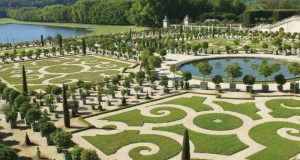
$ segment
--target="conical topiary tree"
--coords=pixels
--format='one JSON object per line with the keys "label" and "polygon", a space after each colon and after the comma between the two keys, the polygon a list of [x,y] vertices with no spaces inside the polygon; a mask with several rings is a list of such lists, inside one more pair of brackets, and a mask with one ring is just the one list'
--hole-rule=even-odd
{"label": "conical topiary tree", "polygon": [[22,71],[22,75],[23,89],[23,93],[26,94],[28,93],[27,81],[25,67],[23,64]]}
{"label": "conical topiary tree", "polygon": [[65,127],[69,128],[70,126],[70,118],[68,106],[67,97],[65,84],[63,84],[63,107],[64,119],[64,123]]}
{"label": "conical topiary tree", "polygon": [[27,145],[31,145],[31,142],[27,133],[26,131],[25,138],[25,144]]}
{"label": "conical topiary tree", "polygon": [[86,55],[86,43],[84,37],[82,40],[82,51],[83,55]]}
{"label": "conical topiary tree", "polygon": [[185,160],[190,160],[190,152],[189,137],[188,131],[186,128],[184,135],[183,142],[182,146],[183,144],[182,153],[182,158],[180,159]]}

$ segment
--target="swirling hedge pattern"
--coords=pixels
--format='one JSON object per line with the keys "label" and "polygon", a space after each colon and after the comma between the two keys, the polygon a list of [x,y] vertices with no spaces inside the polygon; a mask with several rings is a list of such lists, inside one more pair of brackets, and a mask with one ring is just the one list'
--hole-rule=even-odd
{"label": "swirling hedge pattern", "polygon": [[[21,89],[22,80],[21,77],[21,68],[23,64],[26,68],[29,89],[43,89],[42,85],[43,86],[60,84],[63,82],[67,83],[76,82],[79,80],[87,81],[91,81],[100,80],[104,77],[114,75],[120,73],[120,69],[131,66],[132,64],[125,62],[106,58],[95,55],[80,56],[79,55],[75,56],[70,56],[62,58],[48,59],[44,60],[21,62],[23,63],[6,64],[0,65],[0,77],[7,82],[14,86],[18,89]],[[39,84],[39,86],[35,85]]]}
{"label": "swirling hedge pattern", "polygon": [[227,160],[238,159],[261,160],[289,160],[300,153],[300,99],[298,98],[258,98],[250,102],[246,102],[242,100],[234,102],[230,100],[217,101],[211,97],[199,97],[194,94],[187,94],[189,97],[182,97],[162,102],[152,106],[138,106],[134,108],[130,108],[120,111],[94,117],[85,120],[91,123],[96,123],[104,128],[107,126],[115,126],[110,129],[100,130],[96,136],[88,136],[84,137],[87,141],[95,146],[100,152],[107,156],[103,158],[115,158],[121,157],[126,159],[141,160],[180,159],[181,155],[182,141],[185,128],[189,131],[192,159],[204,159]]}

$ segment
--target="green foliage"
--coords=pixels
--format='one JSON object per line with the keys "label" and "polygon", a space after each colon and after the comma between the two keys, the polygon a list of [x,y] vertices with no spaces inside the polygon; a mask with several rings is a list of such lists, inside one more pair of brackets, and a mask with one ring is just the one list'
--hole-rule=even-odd
{"label": "green foliage", "polygon": [[184,81],[188,81],[192,79],[192,75],[191,72],[186,71],[182,73],[182,77]]}
{"label": "green foliage", "polygon": [[65,127],[69,128],[70,126],[70,118],[68,104],[67,100],[66,89],[65,84],[63,84],[63,107],[64,119],[64,123]]}
{"label": "green foliage", "polygon": [[190,160],[190,151],[189,136],[188,131],[186,128],[184,134],[183,142],[182,147],[183,145],[182,152],[181,160]]}
{"label": "green foliage", "polygon": [[279,10],[274,10],[273,13],[273,21],[276,22],[281,20],[292,16],[298,13],[299,13],[300,10],[297,10],[293,9],[295,10],[285,9],[277,9]]}
{"label": "green foliage", "polygon": [[72,139],[71,141],[72,137],[72,134],[64,131],[55,131],[57,132],[53,132],[50,136],[50,138],[58,148],[65,149],[66,149],[70,148],[73,144]]}
{"label": "green foliage", "polygon": [[81,154],[84,149],[85,148],[78,147],[80,146],[75,146],[73,150],[72,148],[71,154],[72,160],[81,160]]}
{"label": "green foliage", "polygon": [[40,110],[35,108],[31,108],[27,111],[26,116],[26,120],[27,122],[32,124],[37,122],[37,121],[41,119],[42,114]]}
{"label": "green foliage", "polygon": [[168,87],[168,83],[169,79],[167,76],[162,76],[159,84],[162,86],[164,86],[166,89]]}
{"label": "green foliage", "polygon": [[284,85],[287,81],[284,76],[285,75],[280,74],[278,76],[277,74],[274,78],[275,82],[280,85]]}
{"label": "green foliage", "polygon": [[265,79],[274,73],[275,69],[274,71],[274,66],[270,64],[268,64],[264,59],[260,65],[258,69],[259,73],[265,77]]}
{"label": "green foliage", "polygon": [[46,136],[46,137],[50,136],[50,134],[54,132],[55,130],[56,132],[56,128],[53,123],[43,120],[42,120],[38,122],[38,127],[41,133],[41,135]]}
{"label": "green foliage", "polygon": [[[295,3],[297,2],[291,2],[292,0],[287,1],[288,0],[275,0],[272,2],[269,0],[271,2],[266,2],[263,4],[268,4],[273,3],[277,1],[286,1],[285,3],[288,4],[293,4],[293,6],[291,9],[291,6],[286,6],[281,8],[275,9],[252,9],[246,10],[243,14],[243,24],[246,26],[252,26],[257,23],[269,23],[276,22],[289,17],[300,13],[300,11],[297,7],[297,9],[292,9],[293,8],[295,7]],[[256,0],[259,1],[265,1],[263,0]],[[298,5],[300,6],[300,4],[298,1]],[[260,2],[256,2],[254,3],[258,3]]]}
{"label": "green foliage", "polygon": [[[18,9],[12,8],[8,9],[7,14],[9,17],[20,20],[31,21],[58,22],[71,22],[82,23],[105,24],[118,24],[122,25],[127,24],[132,24],[153,27],[161,26],[162,21],[165,15],[177,22],[182,21],[186,13],[193,19],[204,20],[208,18],[218,18],[221,20],[225,19],[230,20],[238,20],[239,14],[243,13],[245,9],[245,4],[238,0],[218,0],[202,1],[188,0],[184,1],[180,0],[137,0],[133,1],[129,0],[117,0],[93,1],[79,0],[74,4],[69,6],[59,5],[64,3],[49,3],[54,5],[46,6],[43,8],[29,7],[37,5],[28,5],[28,7],[16,8]],[[6,17],[6,12],[2,14]],[[225,13],[223,14],[215,14],[217,13]]]}
{"label": "green foliage", "polygon": [[300,63],[294,62],[290,63],[289,62],[287,69],[288,67],[288,71],[293,74],[295,75],[295,77],[300,74]]}
{"label": "green foliage", "polygon": [[43,7],[47,5],[61,4],[65,4],[66,5],[71,4],[77,1],[78,0],[8,0],[0,0],[0,6],[5,8],[9,8],[9,7],[13,8],[30,7]]}
{"label": "green foliage", "polygon": [[28,93],[27,81],[26,76],[25,66],[23,64],[22,69],[22,75],[23,89],[23,93],[26,94]]}
{"label": "green foliage", "polygon": [[217,75],[211,79],[213,80],[212,81],[213,83],[219,85],[217,84],[223,83],[223,77],[221,75]]}
{"label": "green foliage", "polygon": [[4,145],[5,144],[0,144],[0,159],[3,160],[17,160],[18,158],[18,156],[16,150],[14,149]]}
{"label": "green foliage", "polygon": [[26,131],[25,138],[25,143],[26,145],[30,145],[31,143],[31,142],[27,133]]}
{"label": "green foliage", "polygon": [[205,76],[210,75],[213,69],[211,65],[207,62],[200,62],[198,65],[198,71],[203,75],[203,79],[205,82]]}
{"label": "green foliage", "polygon": [[84,149],[81,153],[80,159],[81,158],[80,160],[99,160],[97,153],[95,150],[90,150]]}
{"label": "green foliage", "polygon": [[246,26],[252,26],[256,23],[256,19],[264,18],[267,19],[273,15],[273,11],[269,10],[248,10],[243,13],[243,24]]}
{"label": "green foliage", "polygon": [[256,81],[256,77],[252,75],[246,75],[243,79],[243,83],[247,85],[251,85],[249,86],[254,85],[255,81]]}
{"label": "green foliage", "polygon": [[227,74],[228,77],[233,79],[231,80],[235,80],[234,79],[242,76],[242,69],[238,63],[234,63],[236,64],[233,64],[226,66],[225,70]]}

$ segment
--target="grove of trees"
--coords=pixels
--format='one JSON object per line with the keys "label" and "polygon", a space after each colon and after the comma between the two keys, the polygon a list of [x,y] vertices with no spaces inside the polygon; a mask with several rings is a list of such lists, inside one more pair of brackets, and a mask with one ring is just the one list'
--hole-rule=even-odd
{"label": "grove of trees", "polygon": [[47,6],[43,8],[31,7],[25,7],[16,9],[12,8],[7,10],[7,15],[12,18],[20,20],[29,21],[60,22],[92,23],[95,24],[116,24],[121,25],[128,24],[132,24],[144,26],[160,26],[164,17],[166,14],[172,21],[181,22],[185,15],[188,14],[194,20],[204,20],[208,18],[216,18],[220,20],[228,19],[237,21],[239,15],[243,13],[246,8],[244,3],[239,0],[208,0],[210,1],[202,0],[138,0],[134,1],[128,0],[105,0],[107,1],[97,0],[93,1],[79,0],[75,4],[68,6],[59,4],[55,5]]}

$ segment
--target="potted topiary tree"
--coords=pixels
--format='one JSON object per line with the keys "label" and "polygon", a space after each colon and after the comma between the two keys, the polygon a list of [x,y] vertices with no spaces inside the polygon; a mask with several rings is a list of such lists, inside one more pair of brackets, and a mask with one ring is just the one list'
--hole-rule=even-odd
{"label": "potted topiary tree", "polygon": [[258,69],[259,69],[260,76],[261,75],[263,75],[265,79],[265,83],[262,86],[262,92],[269,92],[269,85],[267,83],[267,77],[268,77],[274,73],[274,70],[273,65],[269,65],[266,60],[263,60],[261,64]]}
{"label": "potted topiary tree", "polygon": [[253,85],[252,87],[253,84],[254,86],[256,79],[253,75],[246,75],[245,77],[244,75],[243,82],[246,86],[246,92],[248,93],[252,93],[253,89]]}
{"label": "potted topiary tree", "polygon": [[126,89],[122,89],[121,91],[122,99],[122,106],[126,106],[126,102],[127,104],[126,100],[125,95],[127,92],[127,90]]}
{"label": "potted topiary tree", "polygon": [[192,79],[192,75],[191,72],[187,71],[185,71],[184,73],[183,71],[182,77],[185,82],[183,86],[184,88],[184,89],[188,90],[189,88],[189,82],[188,81]]}
{"label": "potted topiary tree", "polygon": [[230,83],[230,91],[236,91],[236,84],[234,83],[234,79],[237,78],[241,77],[242,75],[242,69],[238,63],[234,63],[236,64],[231,64],[226,67],[225,70],[227,74],[228,77],[232,79],[232,81]]}
{"label": "potted topiary tree", "polygon": [[206,90],[208,89],[208,84],[205,80],[205,77],[211,74],[213,68],[212,67],[208,62],[200,62],[198,65],[198,70],[203,76],[203,80],[200,84],[201,89]]}
{"label": "potted topiary tree", "polygon": [[136,93],[136,99],[139,99],[139,92],[141,89],[141,87],[140,86],[136,86],[135,85],[134,90]]}
{"label": "potted topiary tree", "polygon": [[32,125],[32,128],[34,132],[40,131],[39,130],[37,126],[36,122],[40,120],[42,116],[42,114],[40,110],[35,108],[32,108],[28,110],[26,114],[26,122]]}
{"label": "potted topiary tree", "polygon": [[[300,73],[300,63],[294,62],[290,63],[288,65],[288,71],[294,75],[296,79],[297,75],[299,75]],[[295,80],[294,82],[290,84],[290,88],[292,93],[298,93],[299,91],[299,83],[295,83],[297,82]]]}
{"label": "potted topiary tree", "polygon": [[164,93],[169,93],[168,84],[169,78],[166,76],[162,76],[159,84],[164,87],[163,88]]}
{"label": "potted topiary tree", "polygon": [[276,78],[274,78],[275,82],[279,85],[277,87],[278,91],[282,92],[283,90],[283,86],[287,81],[284,76],[285,75],[280,74],[274,77]]}
{"label": "potted topiary tree", "polygon": [[219,92],[220,94],[221,90],[221,85],[219,84],[223,83],[223,77],[220,75],[216,75],[216,76],[212,78],[212,81],[215,85],[215,90]]}
{"label": "potted topiary tree", "polygon": [[50,138],[53,142],[57,148],[57,152],[60,153],[62,153],[63,150],[67,151],[67,149],[71,147],[73,144],[72,139],[71,141],[72,137],[72,134],[64,131],[60,131],[58,130],[54,132],[50,135]]}
{"label": "potted topiary tree", "polygon": [[86,104],[87,94],[84,92],[83,91],[80,95],[80,97],[83,103],[83,105],[86,105],[87,103]]}
{"label": "potted topiary tree", "polygon": [[62,90],[61,87],[55,86],[54,85],[51,92],[55,95],[56,95],[56,99],[57,103],[60,103],[61,101],[61,97],[60,99],[59,95],[62,94]]}

